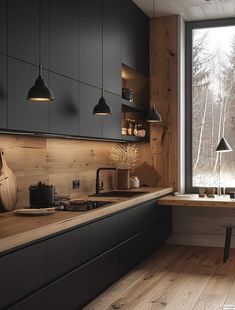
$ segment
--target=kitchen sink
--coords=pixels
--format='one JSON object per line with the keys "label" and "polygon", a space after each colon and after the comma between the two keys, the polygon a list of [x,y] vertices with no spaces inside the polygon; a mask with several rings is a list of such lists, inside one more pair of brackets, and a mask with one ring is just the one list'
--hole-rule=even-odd
{"label": "kitchen sink", "polygon": [[102,192],[98,194],[96,194],[90,195],[93,197],[133,197],[149,193],[145,191],[123,191],[113,190],[115,191]]}

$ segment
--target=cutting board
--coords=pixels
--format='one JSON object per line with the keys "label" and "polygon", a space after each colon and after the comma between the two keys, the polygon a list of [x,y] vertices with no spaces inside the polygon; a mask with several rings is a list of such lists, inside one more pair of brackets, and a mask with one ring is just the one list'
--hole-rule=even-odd
{"label": "cutting board", "polygon": [[11,211],[15,208],[17,200],[17,191],[16,176],[8,166],[6,161],[5,154],[3,149],[0,149],[0,204],[2,208],[6,211]]}

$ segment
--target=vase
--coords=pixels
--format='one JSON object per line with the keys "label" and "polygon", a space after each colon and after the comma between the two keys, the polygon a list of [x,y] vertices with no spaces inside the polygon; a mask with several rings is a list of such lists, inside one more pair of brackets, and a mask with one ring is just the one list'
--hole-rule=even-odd
{"label": "vase", "polygon": [[125,190],[130,189],[130,173],[129,169],[117,169],[117,189],[121,190]]}

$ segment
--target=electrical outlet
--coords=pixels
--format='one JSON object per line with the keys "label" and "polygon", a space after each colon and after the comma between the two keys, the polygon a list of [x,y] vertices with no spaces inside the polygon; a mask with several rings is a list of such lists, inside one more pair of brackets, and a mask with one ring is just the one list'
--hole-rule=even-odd
{"label": "electrical outlet", "polygon": [[78,189],[80,186],[80,180],[78,179],[74,180],[72,182],[72,188],[74,189]]}

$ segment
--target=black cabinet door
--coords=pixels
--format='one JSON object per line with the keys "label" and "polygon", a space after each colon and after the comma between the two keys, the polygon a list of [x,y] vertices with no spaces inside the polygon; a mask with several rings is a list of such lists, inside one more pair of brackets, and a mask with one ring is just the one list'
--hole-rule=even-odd
{"label": "black cabinet door", "polygon": [[7,0],[1,0],[0,3],[0,38],[0,52],[6,54],[7,52]]}
{"label": "black cabinet door", "polygon": [[119,277],[119,269],[118,252],[119,254],[118,248],[115,248],[97,258],[90,263],[89,274],[91,275],[90,278],[89,285],[90,295],[90,299],[94,298],[103,291]]}
{"label": "black cabinet door", "polygon": [[[34,64],[38,64],[39,54],[39,0],[8,0],[8,53],[9,55],[28,62]],[[24,76],[24,74],[21,75]]]}
{"label": "black cabinet door", "polygon": [[136,30],[137,26],[138,20],[136,12],[137,10],[136,6],[132,0],[122,0],[121,16],[122,26],[122,62],[128,66],[134,69],[136,69],[138,57],[138,49],[142,47],[141,46],[137,46],[138,39],[138,35]]}
{"label": "black cabinet door", "polygon": [[122,62],[128,66],[143,74],[148,75],[149,65],[149,19],[137,6],[132,0],[122,0]]}
{"label": "black cabinet door", "polygon": [[47,282],[57,278],[62,275],[74,269],[85,262],[89,260],[90,256],[90,248],[89,229],[89,225],[87,225],[65,233],[51,239],[47,240],[46,245],[47,243]]}
{"label": "black cabinet door", "polygon": [[61,278],[57,281],[47,287],[47,293],[46,297],[47,301],[46,308],[48,310],[67,310],[82,309],[82,305],[83,306],[94,297],[103,290],[111,283],[115,280],[117,276],[118,266],[118,255],[117,250],[113,250],[91,261],[87,264]]}
{"label": "black cabinet door", "polygon": [[108,91],[116,94],[121,95],[121,2],[114,0],[104,0],[103,3],[103,48],[104,62],[103,66],[104,72],[104,89]]}
{"label": "black cabinet door", "polygon": [[91,246],[92,256],[94,257],[110,249],[116,245],[118,243],[119,239],[119,215],[114,215],[97,221],[93,223],[92,222],[90,226],[91,238]]}
{"label": "black cabinet door", "polygon": [[103,119],[103,137],[105,138],[116,139],[120,139],[121,137],[121,106],[122,108],[121,101],[121,97],[117,95],[113,94],[109,92],[105,92],[105,96],[107,104],[109,104],[112,110],[113,114],[113,115],[104,116]]}
{"label": "black cabinet door", "polygon": [[7,255],[0,257],[0,282],[1,292],[0,305],[0,309],[4,309],[4,308],[13,304],[25,296],[28,295],[45,284],[45,264],[46,254],[45,243],[39,243],[39,244],[31,246]]}
{"label": "black cabinet door", "polygon": [[119,248],[119,262],[120,274],[123,274],[133,267],[161,245],[171,234],[171,215],[160,222],[157,223],[139,233],[122,244]]}
{"label": "black cabinet door", "polygon": [[79,30],[79,79],[80,81],[100,88],[102,84],[102,13],[101,8],[102,10],[101,0],[80,0],[79,19],[80,23]]}
{"label": "black cabinet door", "polygon": [[138,34],[138,39],[137,43],[139,47],[138,50],[136,67],[137,71],[147,76],[149,75],[149,52],[150,54],[149,47],[149,33],[150,29],[149,22],[149,17],[142,11],[138,8],[137,9],[137,27],[135,30]]}
{"label": "black cabinet door", "polygon": [[81,83],[79,85],[79,109],[78,122],[79,120],[78,127],[78,132],[79,136],[91,137],[95,137],[99,138],[102,137],[102,117],[96,115],[92,115],[94,106],[98,103],[99,99],[101,96],[101,90],[97,88]]}
{"label": "black cabinet door", "polygon": [[69,78],[54,73],[50,73],[50,84],[53,91],[55,97],[55,101],[51,102],[49,107],[50,111],[50,133],[70,135],[77,135],[78,131],[78,82]]}
{"label": "black cabinet door", "polygon": [[53,71],[78,80],[78,37],[79,15],[79,10],[78,8],[79,4],[78,0],[49,0],[49,19],[50,55],[50,69]]}
{"label": "black cabinet door", "polygon": [[4,129],[7,128],[7,56],[0,54],[0,97],[0,128]]}
{"label": "black cabinet door", "polygon": [[25,299],[24,300],[9,308],[9,310],[44,310],[46,305],[46,301],[45,299],[46,297],[45,290],[41,290]]}
{"label": "black cabinet door", "polygon": [[152,225],[155,223],[159,222],[164,218],[168,217],[171,213],[171,208],[166,207],[161,207],[157,206],[156,199],[139,205],[135,207],[125,211],[120,214],[120,240],[125,240],[131,237],[135,234]]}
{"label": "black cabinet door", "polygon": [[[49,132],[48,109],[48,103],[44,102],[39,103],[31,102],[26,99],[28,91],[34,84],[35,80],[38,75],[38,71],[37,67],[12,59],[8,58],[8,129],[22,130],[36,132]],[[48,82],[48,76],[44,70],[44,79]]]}

